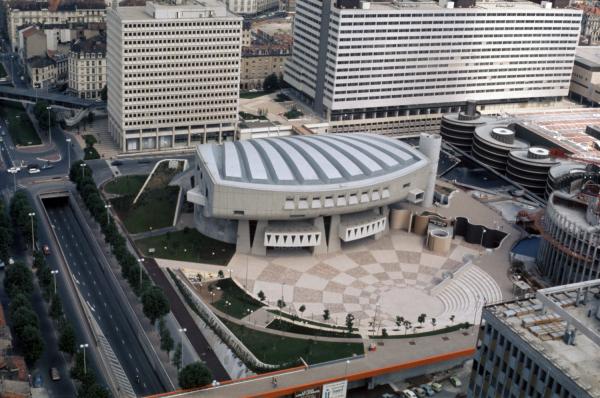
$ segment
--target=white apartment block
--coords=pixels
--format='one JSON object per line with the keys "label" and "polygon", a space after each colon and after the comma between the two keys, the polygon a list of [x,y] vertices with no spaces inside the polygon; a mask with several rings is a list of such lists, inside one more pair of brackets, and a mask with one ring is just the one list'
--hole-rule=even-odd
{"label": "white apartment block", "polygon": [[106,38],[103,36],[97,36],[90,39],[79,39],[72,44],[68,57],[68,83],[69,91],[80,98],[93,99],[100,98],[102,90],[106,85]]}
{"label": "white apartment block", "polygon": [[297,0],[293,33],[294,37],[292,56],[286,64],[285,79],[320,114],[330,121],[333,132],[371,131],[387,134],[433,129],[438,126],[441,113],[458,110],[469,99],[491,107],[504,104],[557,100],[568,95],[570,80],[580,28],[582,11],[574,9],[553,8],[551,3],[538,4],[525,1],[461,1],[460,8],[453,8],[456,3],[403,1],[369,3],[356,0],[323,0]]}
{"label": "white apartment block", "polygon": [[67,24],[72,23],[81,24],[94,22],[105,23],[106,10],[104,1],[83,1],[72,3],[62,5],[60,1],[44,2],[34,2],[23,0],[11,1],[7,7],[6,15],[9,38],[13,51],[18,45],[18,28],[28,24]]}
{"label": "white apartment block", "polygon": [[107,73],[110,78],[108,89],[109,132],[124,152],[169,150],[191,148],[200,143],[234,140],[238,117],[242,24],[242,18],[229,14],[224,4],[216,1],[206,0],[175,5],[147,2],[145,7],[123,7],[109,10],[107,20]]}
{"label": "white apartment block", "polygon": [[254,15],[259,14],[266,11],[276,9],[279,7],[279,0],[226,0],[228,9],[232,12],[239,15]]}

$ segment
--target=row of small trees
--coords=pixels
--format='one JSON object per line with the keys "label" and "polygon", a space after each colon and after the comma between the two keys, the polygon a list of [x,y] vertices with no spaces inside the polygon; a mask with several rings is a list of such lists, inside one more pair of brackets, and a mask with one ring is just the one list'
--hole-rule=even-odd
{"label": "row of small trees", "polygon": [[30,242],[32,238],[32,234],[37,228],[37,220],[35,216],[29,216],[33,211],[26,194],[23,190],[19,190],[14,194],[10,204],[10,217],[16,232],[20,234],[27,242]]}
{"label": "row of small trees", "polygon": [[141,297],[144,313],[153,324],[160,318],[170,312],[170,306],[167,298],[159,287],[153,285],[150,279],[137,260],[128,249],[126,239],[120,234],[114,220],[107,211],[105,204],[92,177],[92,170],[82,165],[82,160],[73,164],[70,171],[70,178],[76,185],[89,211],[100,226],[106,241],[110,246],[113,253],[121,267],[121,273],[137,295]]}
{"label": "row of small trees", "polygon": [[5,202],[0,198],[0,260],[6,264],[8,263],[9,257],[9,252],[12,242],[12,233],[10,221],[9,217],[7,216]]}

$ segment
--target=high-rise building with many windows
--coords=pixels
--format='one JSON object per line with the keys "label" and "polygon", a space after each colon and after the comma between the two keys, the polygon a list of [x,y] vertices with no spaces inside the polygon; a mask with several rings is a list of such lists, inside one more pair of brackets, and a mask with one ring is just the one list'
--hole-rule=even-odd
{"label": "high-rise building with many windows", "polygon": [[169,150],[189,148],[201,143],[234,140],[238,117],[240,73],[242,19],[228,12],[224,4],[216,1],[179,0],[170,4],[147,2],[145,7],[122,7],[111,9],[107,17],[107,62],[109,81],[108,92],[109,131],[124,152]]}
{"label": "high-rise building with many windows", "polygon": [[355,0],[297,0],[294,24],[292,58],[286,63],[285,80],[300,93],[315,110],[329,120],[333,131],[367,131],[385,133],[399,131],[409,123],[412,129],[429,124],[438,130],[440,113],[455,112],[469,99],[489,107],[498,104],[555,100],[567,96],[581,21],[581,10],[562,8],[558,2],[506,1],[485,1],[463,0],[370,2]]}

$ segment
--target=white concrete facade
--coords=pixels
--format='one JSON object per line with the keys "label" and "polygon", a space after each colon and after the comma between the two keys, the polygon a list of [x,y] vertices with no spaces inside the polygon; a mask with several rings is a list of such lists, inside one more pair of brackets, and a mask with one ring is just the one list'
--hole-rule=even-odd
{"label": "white concrete facade", "polygon": [[[79,40],[72,45],[68,58],[68,85],[70,92],[81,98],[94,99],[100,98],[102,90],[107,85],[106,46],[105,39],[98,37],[87,40]],[[95,42],[98,41],[104,40],[104,42]]]}
{"label": "white concrete facade", "polygon": [[183,5],[160,5],[148,2],[145,7],[124,7],[109,10],[107,19],[108,73],[111,78],[108,92],[109,131],[123,152],[156,151],[160,150],[189,149],[200,143],[234,140],[238,117],[242,19],[227,12],[224,4],[216,2],[189,2]]}
{"label": "white concrete facade", "polygon": [[433,165],[430,158],[405,143],[381,136],[364,134],[326,134],[322,135],[262,138],[226,143],[222,145],[198,145],[193,188],[187,192],[187,200],[194,204],[196,228],[203,233],[216,239],[237,244],[238,251],[264,255],[267,247],[311,247],[314,253],[325,253],[339,250],[341,243],[371,237],[378,238],[389,229],[388,224],[389,206],[404,201],[418,202],[423,199],[414,197],[414,192],[424,193],[428,188],[429,174]]}
{"label": "white concrete facade", "polygon": [[226,0],[228,10],[236,14],[243,15],[254,15],[262,13],[266,11],[271,10],[278,8],[279,4],[279,0]]}
{"label": "white concrete facade", "polygon": [[[316,111],[331,121],[333,126],[342,121],[368,124],[369,120],[388,120],[397,126],[405,122],[391,119],[446,112],[470,99],[492,104],[567,96],[580,27],[582,11],[573,9],[548,9],[532,2],[479,2],[472,8],[445,8],[434,2],[386,3],[361,3],[364,8],[338,7],[342,0],[335,3],[330,1],[298,0],[296,10],[292,56],[286,64],[285,80],[303,95]],[[348,124],[345,131],[351,131]]]}

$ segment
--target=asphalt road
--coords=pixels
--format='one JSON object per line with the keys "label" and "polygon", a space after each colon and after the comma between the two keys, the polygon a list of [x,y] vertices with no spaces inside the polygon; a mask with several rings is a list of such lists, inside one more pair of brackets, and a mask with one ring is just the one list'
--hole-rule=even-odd
{"label": "asphalt road", "polygon": [[58,239],[77,284],[92,313],[112,347],[130,381],[133,388],[138,395],[146,395],[159,393],[165,391],[158,377],[150,365],[138,340],[136,329],[131,326],[123,309],[124,304],[120,302],[117,295],[111,292],[113,288],[103,267],[96,257],[95,253],[73,211],[67,204],[54,201],[46,205],[50,221],[54,226]]}
{"label": "asphalt road", "polygon": [[210,370],[215,380],[220,381],[230,380],[230,378],[217,357],[200,331],[192,318],[164,274],[152,258],[146,258],[144,264],[147,272],[155,284],[162,288],[168,298],[171,305],[171,310],[176,318],[181,327],[187,329],[186,335],[197,353],[205,363]]}

